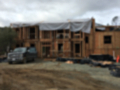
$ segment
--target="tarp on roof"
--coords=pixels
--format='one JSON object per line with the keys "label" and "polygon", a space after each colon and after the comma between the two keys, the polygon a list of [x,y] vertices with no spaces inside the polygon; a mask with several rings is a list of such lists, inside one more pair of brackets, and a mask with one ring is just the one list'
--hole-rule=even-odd
{"label": "tarp on roof", "polygon": [[70,29],[70,23],[69,22],[65,22],[57,23],[59,22],[55,23],[43,23],[39,24],[39,30],[47,31],[52,30],[57,30],[66,29]]}
{"label": "tarp on roof", "polygon": [[99,23],[95,23],[95,27],[103,26],[105,26]]}
{"label": "tarp on roof", "polygon": [[71,20],[70,22],[66,21],[68,22],[56,22],[52,23],[54,22],[50,23],[51,22],[47,23],[49,22],[35,23],[25,23],[27,24],[18,23],[12,24],[13,29],[14,28],[19,27],[24,27],[38,25],[39,26],[39,30],[46,31],[56,30],[60,30],[63,29],[61,30],[65,29],[65,30],[69,29],[73,32],[81,31],[86,33],[90,33],[92,23],[92,19],[84,19],[80,20],[74,20],[76,21]]}
{"label": "tarp on roof", "polygon": [[95,23],[95,26],[97,30],[105,31],[104,30],[106,29],[104,25],[97,23]]}
{"label": "tarp on roof", "polygon": [[45,30],[43,31],[48,30],[46,31],[51,30],[58,30],[65,29],[69,29],[73,32],[81,31],[86,33],[90,33],[92,21],[91,19],[86,19],[84,20],[80,20],[67,22],[59,23],[42,23],[39,25],[39,29],[41,30]]}
{"label": "tarp on roof", "polygon": [[73,21],[71,22],[71,26],[70,30],[73,32],[81,31],[86,33],[90,33],[92,22],[92,20],[90,19],[84,19],[86,20]]}
{"label": "tarp on roof", "polygon": [[96,27],[96,29],[103,31],[105,30],[105,27]]}

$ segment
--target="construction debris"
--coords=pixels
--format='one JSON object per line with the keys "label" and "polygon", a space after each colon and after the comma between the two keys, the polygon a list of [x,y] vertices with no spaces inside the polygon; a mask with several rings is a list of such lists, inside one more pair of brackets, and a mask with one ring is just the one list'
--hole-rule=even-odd
{"label": "construction debris", "polygon": [[114,63],[110,61],[100,61],[92,60],[91,63],[93,66],[99,66],[103,67],[112,65]]}
{"label": "construction debris", "polygon": [[67,64],[73,64],[73,61],[66,61]]}
{"label": "construction debris", "polygon": [[94,54],[96,55],[90,55],[89,58],[90,58],[97,61],[110,61],[115,62],[114,58],[113,57],[113,56],[106,54],[102,55],[104,54],[98,54],[100,55]]}
{"label": "construction debris", "polygon": [[114,64],[115,61],[111,55],[90,55],[90,57],[88,58],[79,59],[67,58],[57,58],[56,61],[65,62],[68,64],[78,63],[79,64],[90,64],[91,66],[95,66],[108,67]]}
{"label": "construction debris", "polygon": [[115,65],[111,65],[109,68],[111,76],[112,75],[116,77],[120,77],[120,65],[113,64]]}

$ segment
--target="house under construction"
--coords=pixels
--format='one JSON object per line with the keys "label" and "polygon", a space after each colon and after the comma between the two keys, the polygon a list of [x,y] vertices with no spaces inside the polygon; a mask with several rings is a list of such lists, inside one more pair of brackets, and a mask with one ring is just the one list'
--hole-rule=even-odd
{"label": "house under construction", "polygon": [[54,58],[58,57],[71,58],[69,57],[80,58],[87,57],[91,54],[105,54],[116,55],[114,56],[120,55],[120,32],[119,27],[113,26],[106,26],[100,25],[95,23],[95,19],[89,19],[91,20],[70,21],[62,23],[45,23],[25,24],[17,23],[11,24],[11,27],[18,33],[17,44],[16,43],[15,47],[36,47],[38,54],[39,57],[42,58]]}

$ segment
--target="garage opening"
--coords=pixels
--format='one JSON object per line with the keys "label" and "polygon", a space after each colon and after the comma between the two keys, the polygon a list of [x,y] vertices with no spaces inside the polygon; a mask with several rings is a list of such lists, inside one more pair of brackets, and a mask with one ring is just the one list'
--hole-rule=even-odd
{"label": "garage opening", "polygon": [[80,44],[75,44],[75,53],[80,53]]}
{"label": "garage opening", "polygon": [[61,52],[63,51],[63,44],[58,44],[58,51]]}
{"label": "garage opening", "polygon": [[45,57],[50,57],[50,47],[43,47],[42,50],[42,56]]}
{"label": "garage opening", "polygon": [[36,28],[32,27],[30,29],[30,39],[35,39],[35,29]]}

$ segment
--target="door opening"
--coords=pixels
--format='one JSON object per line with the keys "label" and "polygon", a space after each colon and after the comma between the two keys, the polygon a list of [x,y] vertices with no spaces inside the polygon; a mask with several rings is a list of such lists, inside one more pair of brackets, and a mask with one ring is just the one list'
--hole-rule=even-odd
{"label": "door opening", "polygon": [[58,44],[58,51],[61,52],[63,51],[63,44]]}
{"label": "door opening", "polygon": [[75,53],[80,53],[80,44],[75,44]]}
{"label": "door opening", "polygon": [[43,57],[50,57],[50,47],[43,47],[42,50]]}

